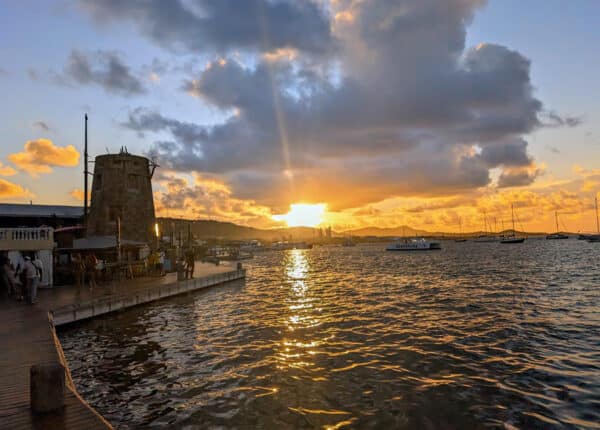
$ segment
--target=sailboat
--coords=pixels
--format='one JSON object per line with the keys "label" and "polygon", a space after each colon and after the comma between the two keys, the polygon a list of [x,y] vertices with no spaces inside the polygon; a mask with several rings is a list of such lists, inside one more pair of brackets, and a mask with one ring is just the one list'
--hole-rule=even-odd
{"label": "sailboat", "polygon": [[484,230],[485,234],[481,235],[480,235],[473,240],[476,242],[495,242],[498,240],[495,236],[488,234],[488,229],[487,224],[488,226],[487,218],[487,214],[484,210]]}
{"label": "sailboat", "polygon": [[466,242],[467,240],[462,234],[462,220],[459,216],[459,235],[455,240],[455,242]]}
{"label": "sailboat", "polygon": [[559,234],[559,230],[558,215],[556,210],[555,212],[555,213],[556,232],[548,235],[546,237],[547,240],[553,240],[568,239],[569,237],[570,236],[560,233]]}
{"label": "sailboat", "polygon": [[514,206],[515,205],[511,204],[512,226],[512,234],[510,235],[503,236],[503,237],[500,241],[500,243],[505,244],[510,244],[523,243],[525,239],[526,238],[520,237],[520,238],[515,235],[515,230],[514,210]]}
{"label": "sailboat", "polygon": [[587,235],[587,241],[589,242],[600,243],[600,221],[598,213],[598,200],[596,195],[595,198],[595,210],[596,214],[597,234]]}

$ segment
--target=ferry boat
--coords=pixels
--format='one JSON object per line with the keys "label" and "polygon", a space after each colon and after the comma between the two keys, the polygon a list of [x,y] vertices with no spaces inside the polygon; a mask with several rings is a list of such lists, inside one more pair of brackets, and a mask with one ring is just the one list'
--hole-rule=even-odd
{"label": "ferry boat", "polygon": [[435,242],[427,240],[424,238],[411,238],[409,239],[399,239],[397,240],[386,248],[387,251],[419,251],[436,250],[440,250],[441,246],[439,242]]}

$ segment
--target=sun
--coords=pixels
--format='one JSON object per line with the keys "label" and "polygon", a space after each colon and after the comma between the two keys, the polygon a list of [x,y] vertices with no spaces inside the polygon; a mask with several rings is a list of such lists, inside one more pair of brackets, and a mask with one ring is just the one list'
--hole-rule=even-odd
{"label": "sun", "polygon": [[291,204],[289,212],[287,214],[279,215],[274,215],[273,219],[277,221],[285,221],[288,227],[297,227],[301,226],[306,227],[313,227],[317,226],[323,222],[323,218],[326,210],[327,204],[312,204],[298,203],[296,204]]}

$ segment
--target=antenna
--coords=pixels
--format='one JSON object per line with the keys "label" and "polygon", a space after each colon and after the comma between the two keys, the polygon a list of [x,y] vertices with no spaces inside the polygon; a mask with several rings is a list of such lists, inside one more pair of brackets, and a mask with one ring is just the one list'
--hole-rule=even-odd
{"label": "antenna", "polygon": [[83,197],[84,201],[84,213],[83,217],[84,231],[85,233],[87,229],[88,203],[88,174],[89,176],[88,167],[88,127],[87,129],[88,118],[87,113],[85,113],[84,140],[84,193]]}
{"label": "antenna", "polygon": [[152,156],[150,160],[149,161],[149,167],[151,168],[149,176],[151,180],[152,178],[156,168],[161,166],[157,163],[155,156]]}

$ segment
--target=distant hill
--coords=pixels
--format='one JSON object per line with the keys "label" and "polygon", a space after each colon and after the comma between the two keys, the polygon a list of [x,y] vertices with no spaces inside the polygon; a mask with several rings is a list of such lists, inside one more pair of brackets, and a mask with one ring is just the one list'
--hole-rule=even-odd
{"label": "distant hill", "polygon": [[[173,233],[176,237],[180,234],[185,238],[189,229],[196,238],[205,239],[240,240],[256,239],[266,241],[292,240],[305,240],[309,241],[318,238],[319,229],[306,227],[263,229],[239,225],[229,222],[224,222],[212,220],[188,220],[169,218],[157,218],[163,235],[168,236]],[[359,237],[373,236],[378,237],[400,237],[405,236],[448,237],[458,236],[458,233],[430,232],[425,230],[415,229],[408,226],[400,226],[391,228],[368,227],[337,232],[333,232],[334,237],[344,237],[348,236]],[[474,237],[483,234],[483,232],[467,232],[463,236]],[[517,235],[533,236],[546,234],[544,233],[533,233],[517,232]],[[503,233],[495,233],[499,235]]]}
{"label": "distant hill", "polygon": [[386,228],[372,227],[368,227],[357,229],[344,231],[341,235],[362,236],[373,236],[390,237],[413,236],[427,236],[433,234],[424,230],[414,229],[408,226],[398,226],[400,227]]}
{"label": "distant hill", "polygon": [[290,235],[293,240],[310,240],[317,236],[317,229],[303,227],[268,229],[260,229],[252,227],[238,225],[230,222],[225,222],[210,220],[188,220],[169,218],[158,218],[158,222],[164,235],[168,236],[174,233],[176,237],[181,233],[182,237],[186,236],[188,231],[188,227],[195,237],[202,239],[248,240],[253,239],[271,241],[288,240]]}

